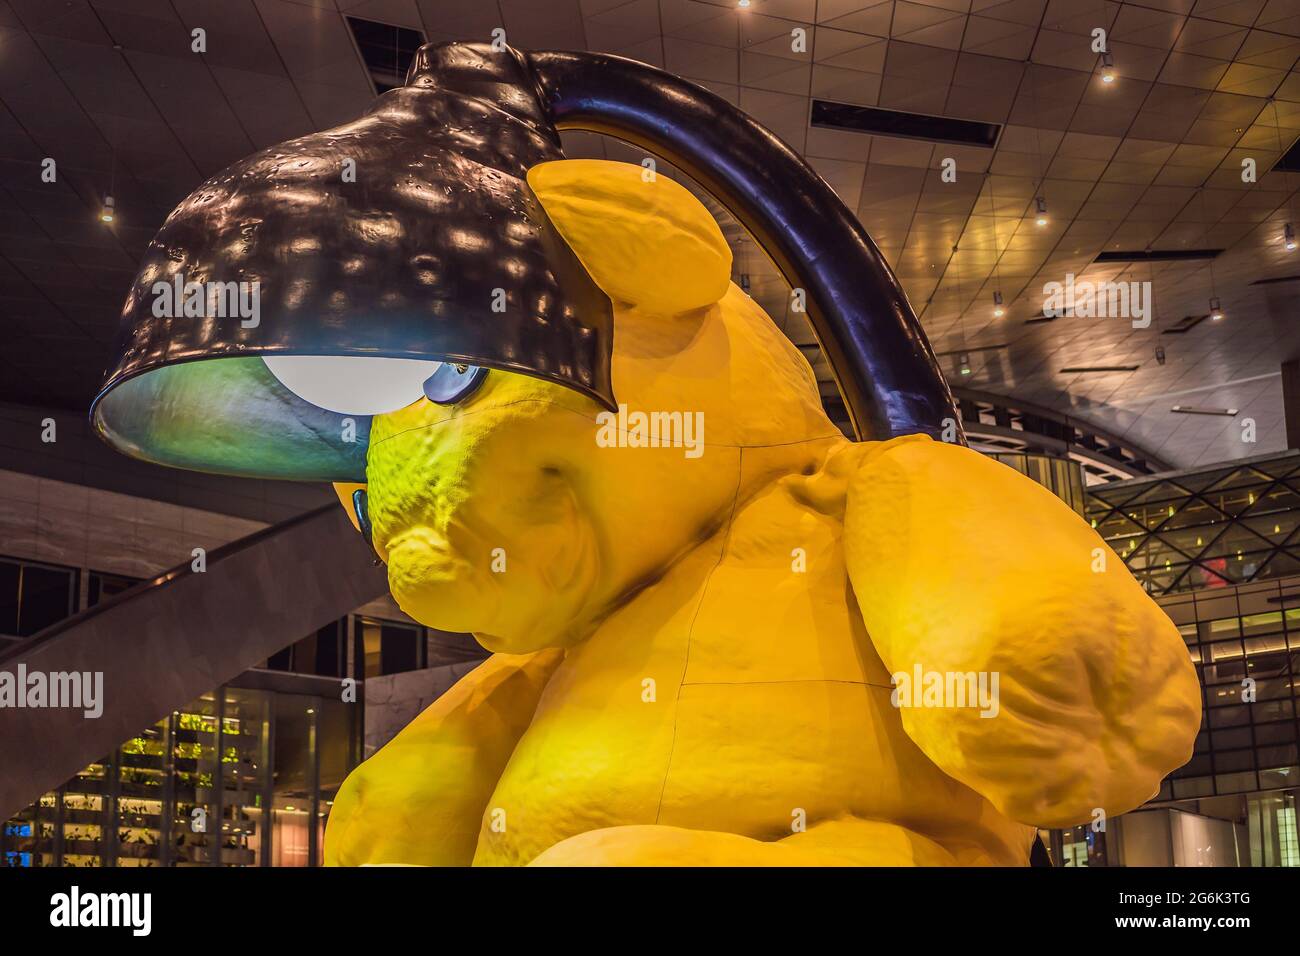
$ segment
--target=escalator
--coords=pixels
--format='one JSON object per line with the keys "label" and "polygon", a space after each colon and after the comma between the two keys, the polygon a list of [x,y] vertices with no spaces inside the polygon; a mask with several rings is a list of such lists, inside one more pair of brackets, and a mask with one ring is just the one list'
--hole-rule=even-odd
{"label": "escalator", "polygon": [[332,503],[228,544],[206,555],[206,568],[199,573],[188,562],[0,651],[0,668],[17,683],[19,675],[102,674],[101,715],[89,718],[82,707],[0,707],[0,819],[7,819],[162,717],[256,665],[293,642],[386,593],[386,573],[338,505]]}

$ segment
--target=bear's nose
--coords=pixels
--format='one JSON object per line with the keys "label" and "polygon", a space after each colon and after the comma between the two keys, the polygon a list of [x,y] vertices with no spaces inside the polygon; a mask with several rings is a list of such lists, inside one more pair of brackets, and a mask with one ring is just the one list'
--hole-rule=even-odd
{"label": "bear's nose", "polygon": [[366,489],[358,489],[353,492],[352,503],[359,531],[373,550],[374,544],[372,537],[372,528],[368,508],[368,497]]}

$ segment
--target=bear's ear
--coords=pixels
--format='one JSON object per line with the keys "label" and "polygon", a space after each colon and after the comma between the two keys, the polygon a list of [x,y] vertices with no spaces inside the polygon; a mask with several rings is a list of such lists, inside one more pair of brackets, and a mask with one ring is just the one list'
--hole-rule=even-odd
{"label": "bear's ear", "polygon": [[532,167],[526,178],[550,218],[600,288],[613,299],[655,314],[675,314],[711,305],[722,297],[728,288],[732,256],[718,225],[703,206],[684,186],[640,166],[601,160],[557,160]]}

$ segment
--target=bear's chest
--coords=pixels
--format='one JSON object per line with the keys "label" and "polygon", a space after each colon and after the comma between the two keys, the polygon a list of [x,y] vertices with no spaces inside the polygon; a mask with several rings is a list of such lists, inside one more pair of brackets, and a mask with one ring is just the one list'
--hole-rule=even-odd
{"label": "bear's chest", "polygon": [[901,781],[939,773],[904,735],[897,713],[889,704],[890,680],[861,624],[836,547],[776,563],[734,549],[701,557],[696,578],[680,572],[669,576],[612,616],[592,638],[573,649],[552,678],[484,813],[476,863],[524,864],[548,847],[578,833],[614,826],[655,823],[738,832],[766,840],[789,834],[795,822],[832,818],[847,812],[904,813],[908,804]]}

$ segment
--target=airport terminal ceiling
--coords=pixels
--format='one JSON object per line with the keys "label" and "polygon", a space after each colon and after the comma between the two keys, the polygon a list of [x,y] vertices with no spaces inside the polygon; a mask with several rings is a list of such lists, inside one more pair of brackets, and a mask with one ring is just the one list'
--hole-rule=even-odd
{"label": "airport terminal ceiling", "polygon": [[[9,174],[0,186],[0,306],[12,335],[1,360],[0,400],[82,411],[100,383],[122,299],[147,245],[168,211],[203,179],[253,150],[351,119],[397,78],[418,42],[461,38],[501,28],[518,49],[589,49],[633,57],[695,81],[744,109],[801,153],[856,214],[896,272],[954,387],[1013,397],[1099,428],[1172,467],[1192,467],[1286,448],[1280,363],[1294,354],[1300,251],[1287,250],[1286,224],[1299,220],[1300,159],[1290,152],[1300,133],[1300,12],[1289,0],[1185,0],[1181,2],[754,0],[749,6],[694,0],[502,0],[339,0],[335,3],[102,0],[7,0],[0,8],[0,162],[14,170],[54,154],[60,157],[57,185]],[[723,227],[736,255],[733,275],[811,358],[827,398],[835,395],[830,370],[780,274],[725,213]],[[1043,317],[1047,284],[1071,272],[1079,283],[1112,281],[1151,291],[1144,318]],[[641,162],[646,154],[595,134],[565,133],[566,155]],[[215,41],[203,56],[190,56],[186,39],[200,21]],[[1090,34],[1099,25],[1107,31],[1107,53],[1093,52]],[[1243,160],[1254,160],[1257,182],[1243,183]],[[1246,418],[1256,424],[1257,442],[1241,441]],[[99,222],[108,195],[113,196],[112,224]],[[1223,319],[1209,318],[1212,298],[1221,304]]]}

